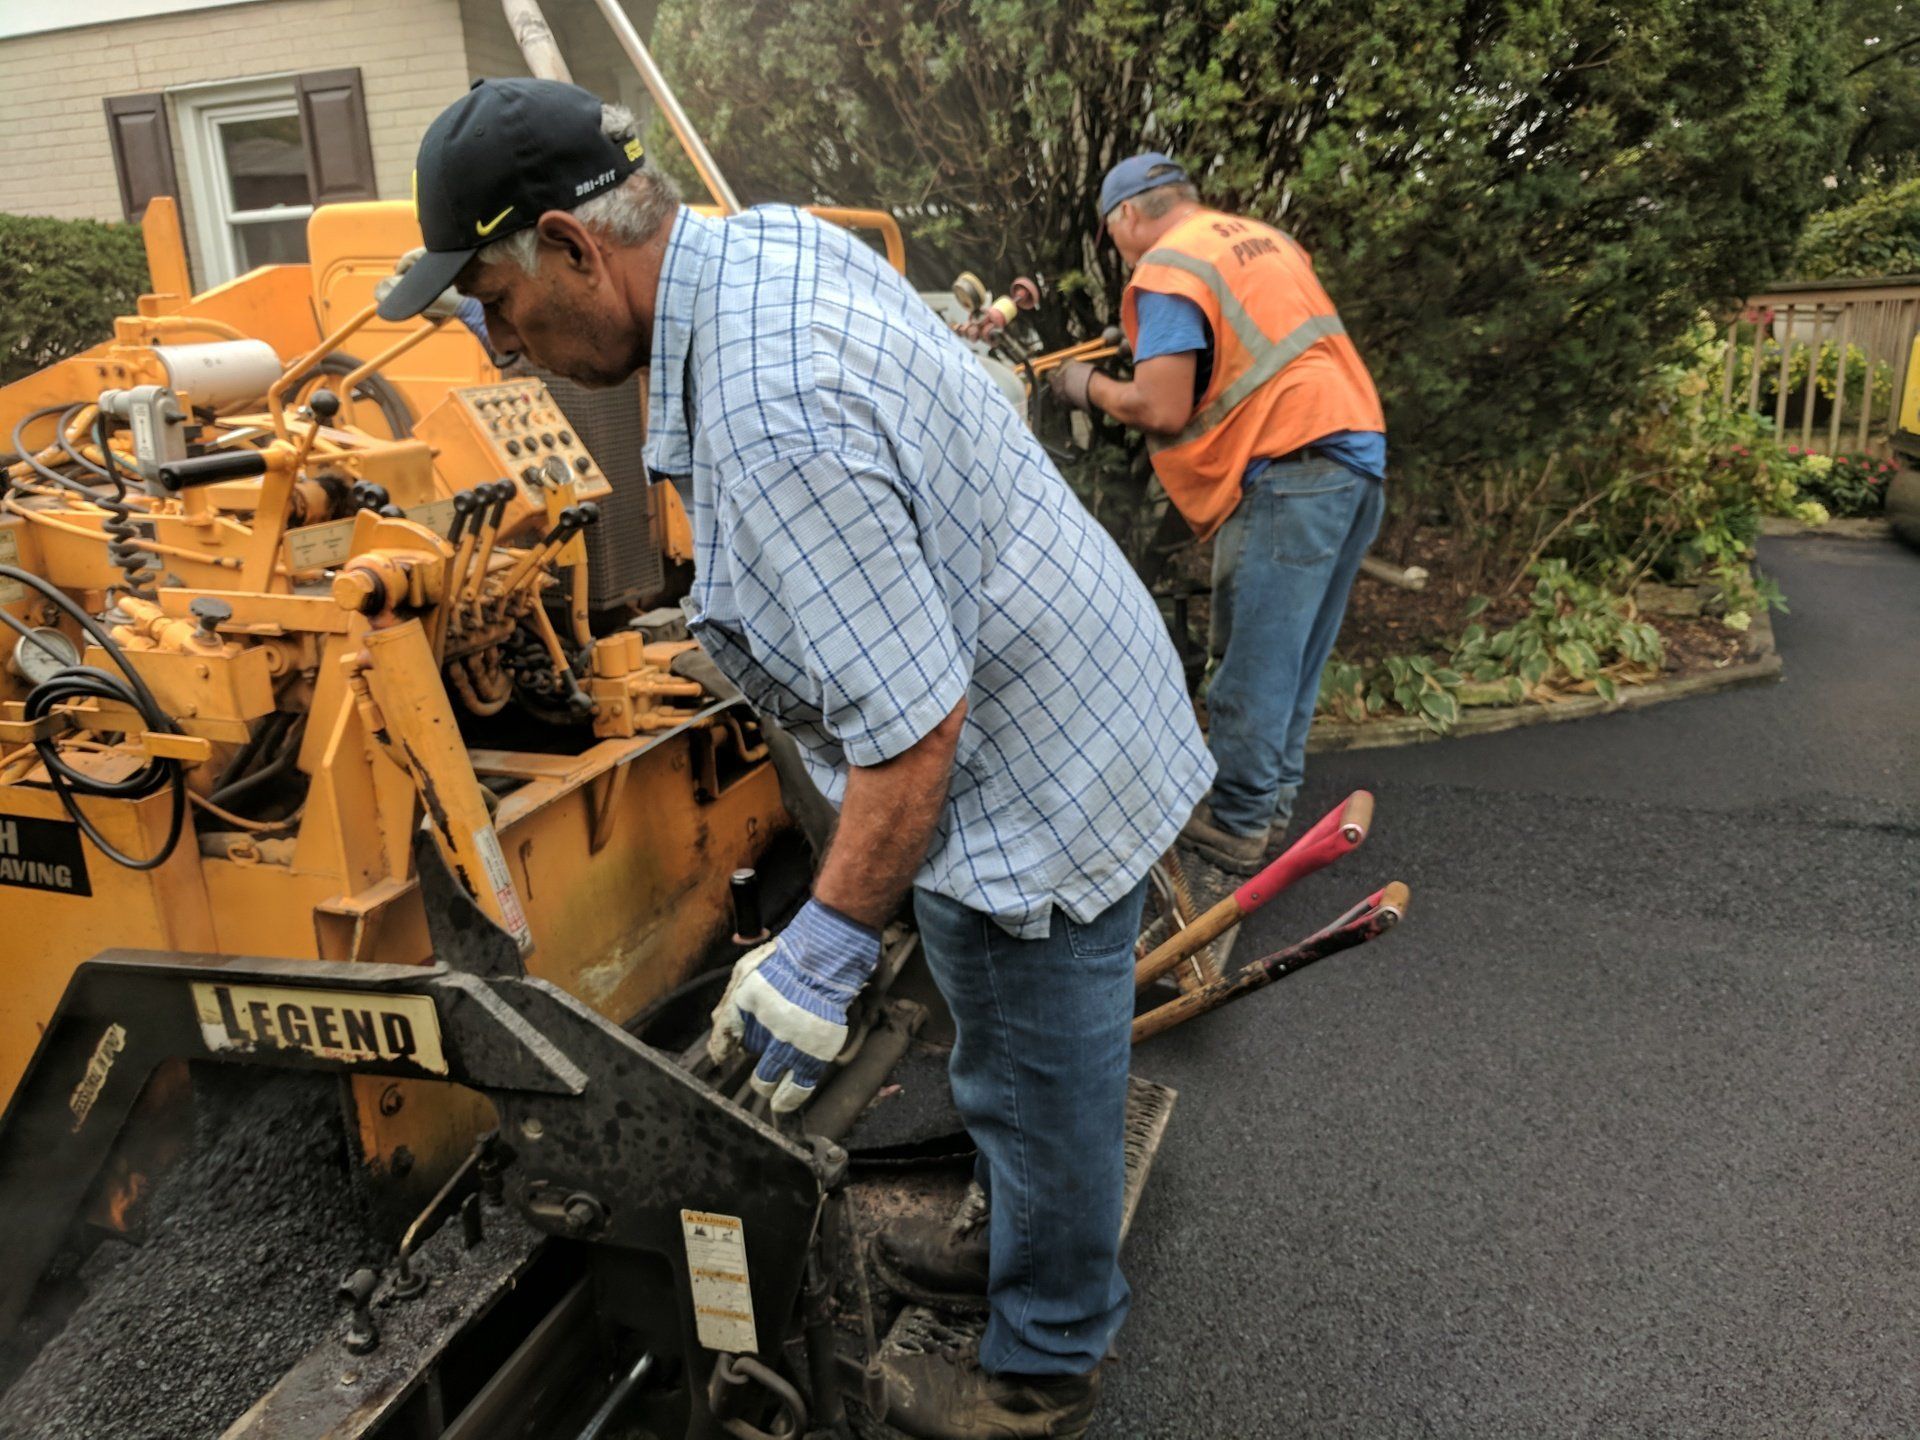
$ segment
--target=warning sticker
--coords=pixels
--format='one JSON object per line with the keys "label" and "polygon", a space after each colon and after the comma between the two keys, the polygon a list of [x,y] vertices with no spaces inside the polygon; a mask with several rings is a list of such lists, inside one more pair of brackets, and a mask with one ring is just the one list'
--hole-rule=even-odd
{"label": "warning sticker", "polygon": [[86,897],[92,894],[86,861],[78,826],[72,822],[28,817],[0,816],[0,884]]}
{"label": "warning sticker", "polygon": [[[349,518],[288,530],[284,541],[290,569],[298,571],[337,567],[349,557],[355,521]],[[425,526],[444,538],[450,529],[455,512],[451,498],[423,503],[405,510],[405,518]]]}
{"label": "warning sticker", "polygon": [[681,1215],[688,1260],[693,1306],[699,1342],[708,1349],[737,1353],[752,1353],[758,1349],[742,1223],[738,1217],[683,1209]]}
{"label": "warning sticker", "polygon": [[236,984],[194,983],[191,988],[204,1043],[214,1051],[246,1051],[265,1048],[296,1049],[323,1059],[352,1062],[404,1061],[441,1075],[448,1073],[434,1001],[423,995],[352,992]]}
{"label": "warning sticker", "polygon": [[504,923],[524,954],[532,948],[532,936],[530,926],[513,883],[494,829],[489,824],[475,831],[475,843],[487,874],[488,882],[499,904]]}

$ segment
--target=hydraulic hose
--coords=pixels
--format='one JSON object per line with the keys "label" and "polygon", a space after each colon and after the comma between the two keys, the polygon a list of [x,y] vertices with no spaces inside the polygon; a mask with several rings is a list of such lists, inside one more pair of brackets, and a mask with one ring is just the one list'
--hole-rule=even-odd
{"label": "hydraulic hose", "polygon": [[[53,789],[70,818],[107,858],[129,870],[155,870],[170,858],[183,833],[188,801],[184,766],[176,759],[155,757],[121,780],[106,780],[78,769],[62,757],[53,738],[33,742]],[[41,718],[61,701],[95,698],[136,709],[149,731],[181,734],[175,721],[164,711],[105,627],[44,578],[14,566],[0,564],[0,577],[31,588],[75,622],[115,663],[122,675],[85,665],[64,667],[29,692],[23,709],[27,720]],[[129,856],[108,842],[79,807],[77,796],[139,800],[171,786],[171,807],[167,833],[157,852],[143,859]],[[0,609],[0,619],[24,635],[30,628],[10,613]]]}
{"label": "hydraulic hose", "polygon": [[109,559],[125,574],[128,590],[143,597],[151,594],[150,584],[160,573],[158,558],[132,544],[139,536],[134,509],[126,500],[127,484],[120,471],[109,441],[108,416],[103,411],[95,417],[94,437],[106,463],[104,473],[115,488],[115,497],[98,501],[112,516],[101,527],[109,539]]}
{"label": "hydraulic hose", "polygon": [[[363,394],[373,400],[381,412],[394,439],[405,439],[411,437],[413,418],[411,410],[402,393],[384,376],[374,372],[355,384],[353,399]],[[360,369],[364,362],[345,351],[334,351],[325,356],[295,381],[292,390],[296,394],[311,380],[318,377],[343,378]]]}
{"label": "hydraulic hose", "polygon": [[92,487],[63,474],[42,462],[27,446],[24,437],[26,427],[38,420],[55,415],[61,415],[61,433],[64,438],[65,419],[80,408],[62,403],[39,408],[26,414],[16,423],[10,435],[16,456],[45,481],[78,494],[91,501],[99,501],[99,496]]}
{"label": "hydraulic hose", "polygon": [[[114,477],[107,468],[88,459],[77,450],[68,436],[73,417],[86,407],[84,402],[71,406],[62,414],[58,423],[57,442],[60,448],[72,462],[103,480],[113,481]],[[117,487],[123,494],[125,487],[121,485]],[[96,439],[99,432],[96,426]]]}

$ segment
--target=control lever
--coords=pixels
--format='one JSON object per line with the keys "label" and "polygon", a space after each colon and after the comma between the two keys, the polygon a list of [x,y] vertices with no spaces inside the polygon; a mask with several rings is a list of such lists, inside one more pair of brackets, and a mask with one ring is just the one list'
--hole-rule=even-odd
{"label": "control lever", "polygon": [[462,591],[462,601],[471,606],[478,621],[478,602],[507,505],[518,494],[513,480],[503,478],[474,488],[474,493],[487,508],[477,543],[473,566]]}
{"label": "control lever", "polygon": [[264,475],[268,468],[267,455],[261,450],[233,450],[159,463],[155,473],[159,484],[171,494],[189,488]]}

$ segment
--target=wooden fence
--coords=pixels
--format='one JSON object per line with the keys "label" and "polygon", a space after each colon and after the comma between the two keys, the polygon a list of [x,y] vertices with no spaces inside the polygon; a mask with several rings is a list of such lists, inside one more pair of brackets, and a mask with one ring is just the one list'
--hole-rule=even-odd
{"label": "wooden fence", "polygon": [[1782,440],[1825,452],[1864,451],[1882,444],[1897,422],[1900,398],[1920,323],[1920,276],[1883,279],[1784,284],[1750,298],[1730,326],[1723,394],[1730,400],[1743,392],[1748,409],[1773,415]]}

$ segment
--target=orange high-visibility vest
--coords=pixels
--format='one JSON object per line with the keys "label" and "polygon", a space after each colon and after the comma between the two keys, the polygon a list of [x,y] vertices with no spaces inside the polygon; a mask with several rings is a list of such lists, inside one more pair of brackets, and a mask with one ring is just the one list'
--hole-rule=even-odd
{"label": "orange high-visibility vest", "polygon": [[1138,342],[1137,296],[1142,291],[1178,295],[1196,303],[1206,317],[1214,344],[1211,380],[1186,428],[1174,437],[1148,436],[1152,465],[1174,504],[1201,538],[1209,536],[1229,517],[1240,499],[1242,475],[1253,458],[1279,458],[1336,432],[1386,430],[1376,389],[1305,251],[1288,235],[1258,222],[1204,209],[1175,226],[1138,264],[1122,298],[1122,322],[1130,344]]}

